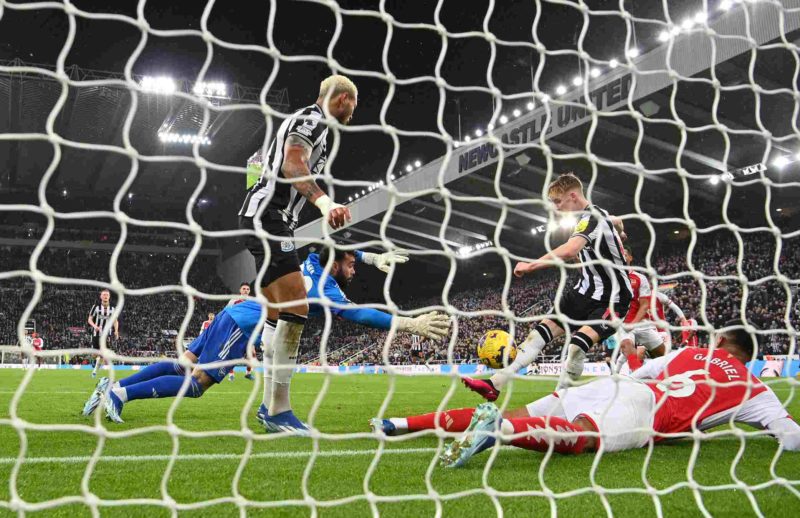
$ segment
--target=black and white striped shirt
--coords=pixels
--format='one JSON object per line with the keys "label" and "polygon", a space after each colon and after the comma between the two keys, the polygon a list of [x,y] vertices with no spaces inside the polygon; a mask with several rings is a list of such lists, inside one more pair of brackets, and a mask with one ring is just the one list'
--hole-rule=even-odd
{"label": "black and white striped shirt", "polygon": [[284,219],[292,229],[296,226],[300,212],[305,204],[306,199],[294,188],[294,184],[276,181],[278,177],[283,178],[282,167],[284,159],[284,145],[290,135],[298,137],[307,142],[312,148],[307,165],[312,175],[321,174],[327,159],[327,146],[326,142],[328,130],[322,109],[318,105],[314,104],[298,111],[283,121],[268,149],[266,160],[259,160],[260,150],[250,159],[249,163],[260,161],[262,165],[262,173],[258,182],[249,190],[238,216],[254,217],[263,203],[267,204],[266,209],[277,210],[283,213]]}
{"label": "black and white striped shirt", "polygon": [[[114,307],[110,305],[106,306],[99,304],[92,305],[92,307],[88,315],[92,317],[94,323],[102,329],[104,329],[114,310]],[[99,336],[101,332],[92,327],[92,336]]]}
{"label": "black and white striped shirt", "polygon": [[579,236],[586,240],[586,244],[580,251],[582,266],[581,274],[574,288],[580,294],[601,302],[612,302],[627,306],[632,298],[632,290],[627,272],[623,268],[625,264],[622,243],[607,211],[594,205],[590,205],[580,214],[575,228],[571,237]]}

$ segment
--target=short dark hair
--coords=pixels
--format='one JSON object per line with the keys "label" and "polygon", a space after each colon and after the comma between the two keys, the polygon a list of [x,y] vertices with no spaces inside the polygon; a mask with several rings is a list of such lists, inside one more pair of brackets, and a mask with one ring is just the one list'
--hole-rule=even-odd
{"label": "short dark hair", "polygon": [[623,247],[626,252],[632,257],[634,256],[632,249],[630,245],[625,244]]}
{"label": "short dark hair", "polygon": [[743,328],[740,320],[732,320],[725,323],[725,328],[731,328],[722,333],[727,342],[736,346],[745,357],[749,358],[753,358],[758,348],[758,344],[751,334]]}
{"label": "short dark hair", "polygon": [[[344,250],[340,248],[337,242],[334,246],[334,255],[333,260],[336,262],[340,261],[347,256],[355,256],[355,251],[351,250]],[[322,250],[319,255],[320,264],[324,266],[328,261],[330,254],[331,247],[324,246]]]}
{"label": "short dark hair", "polygon": [[107,292],[110,294],[110,289],[106,288],[105,288],[101,290],[100,293]]}
{"label": "short dark hair", "polygon": [[247,282],[243,282],[240,284],[240,288],[244,286],[248,286],[249,288],[249,283]]}

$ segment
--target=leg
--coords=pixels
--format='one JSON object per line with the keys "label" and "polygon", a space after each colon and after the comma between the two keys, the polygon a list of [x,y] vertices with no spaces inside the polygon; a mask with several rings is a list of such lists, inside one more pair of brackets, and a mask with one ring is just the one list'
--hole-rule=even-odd
{"label": "leg", "polygon": [[505,385],[519,370],[524,368],[534,361],[543,348],[549,343],[563,334],[564,330],[555,322],[548,319],[544,319],[530,332],[526,339],[518,348],[517,355],[513,363],[505,369],[495,374],[491,377],[491,381],[498,390],[502,390]]}
{"label": "leg", "polygon": [[518,371],[533,362],[547,343],[562,335],[564,331],[557,322],[544,318],[530,333],[524,342],[520,345],[515,361],[505,369],[496,373],[488,380],[482,380],[465,377],[461,379],[466,387],[478,393],[489,401],[495,401],[499,396],[501,390]]}
{"label": "leg", "polygon": [[274,363],[272,370],[273,377],[271,398],[269,406],[269,416],[274,416],[291,410],[289,391],[291,379],[296,361],[301,335],[307,318],[308,310],[305,287],[301,271],[294,271],[278,278],[268,286],[267,293],[275,294],[273,300],[278,303],[291,303],[291,305],[282,309],[279,315],[273,339],[274,347]]}
{"label": "leg", "polygon": [[[581,377],[587,352],[593,345],[601,341],[602,338],[594,328],[590,326],[582,326],[576,333],[572,335],[571,340],[567,346],[567,357],[564,370],[561,381],[559,383],[559,388],[569,385],[572,382],[576,381]],[[569,380],[564,378],[565,373]]]}
{"label": "leg", "polygon": [[[272,371],[274,352],[273,336],[277,325],[277,321],[278,311],[272,308],[268,308],[268,318],[264,326],[261,339],[263,366],[263,378],[264,384],[262,402],[257,412],[257,419],[263,424],[268,413],[268,409],[272,395],[273,375]],[[271,319],[270,312],[274,312],[275,319]]]}
{"label": "leg", "polygon": [[375,433],[379,431],[390,436],[395,436],[423,430],[442,429],[447,432],[460,432],[466,430],[473,416],[475,408],[461,408],[401,418],[394,418],[382,419],[374,418],[370,420],[370,425]]}

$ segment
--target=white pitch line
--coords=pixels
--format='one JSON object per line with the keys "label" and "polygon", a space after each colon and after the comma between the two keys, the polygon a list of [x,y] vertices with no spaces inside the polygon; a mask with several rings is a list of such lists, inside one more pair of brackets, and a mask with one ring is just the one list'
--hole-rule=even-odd
{"label": "white pitch line", "polygon": [[[122,456],[101,456],[98,462],[129,462],[152,461],[169,461],[173,456],[167,455],[126,455]],[[65,456],[61,457],[31,457],[24,460],[24,464],[71,463],[84,463],[90,460],[91,456]],[[221,453],[219,454],[181,454],[174,456],[176,460],[241,460],[242,454]],[[311,457],[313,452],[303,451],[295,451],[293,452],[267,452],[250,454],[249,459],[274,459]],[[379,450],[324,450],[317,453],[316,457],[329,457],[375,455]],[[411,454],[432,453],[437,451],[437,448],[426,448],[388,449],[383,450],[382,455],[391,454]],[[0,457],[0,465],[16,463],[18,459],[14,457]]]}

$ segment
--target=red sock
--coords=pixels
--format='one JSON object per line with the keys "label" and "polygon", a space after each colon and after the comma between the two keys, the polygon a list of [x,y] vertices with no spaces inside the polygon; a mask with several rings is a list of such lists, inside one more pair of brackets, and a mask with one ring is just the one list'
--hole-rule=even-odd
{"label": "red sock", "polygon": [[513,424],[515,434],[522,433],[529,433],[510,442],[514,446],[525,449],[546,452],[551,442],[555,452],[565,454],[578,454],[582,452],[588,438],[583,435],[560,436],[547,433],[535,434],[537,430],[549,429],[558,432],[584,432],[582,428],[562,418],[550,416],[546,418],[542,417],[517,418],[508,420]]}
{"label": "red sock", "polygon": [[252,367],[248,365],[246,368],[246,373],[247,375],[251,374],[252,370]]}
{"label": "red sock", "polygon": [[[475,408],[463,408],[444,411],[438,414],[439,418],[439,422],[438,426],[446,431],[453,432],[458,432],[466,430],[472,418]],[[436,428],[436,419],[437,413],[430,413],[416,416],[411,416],[407,418],[408,426],[408,430],[412,432],[420,430],[432,429]]]}
{"label": "red sock", "polygon": [[637,353],[632,353],[627,356],[627,360],[629,367],[632,372],[641,367],[643,364]]}

